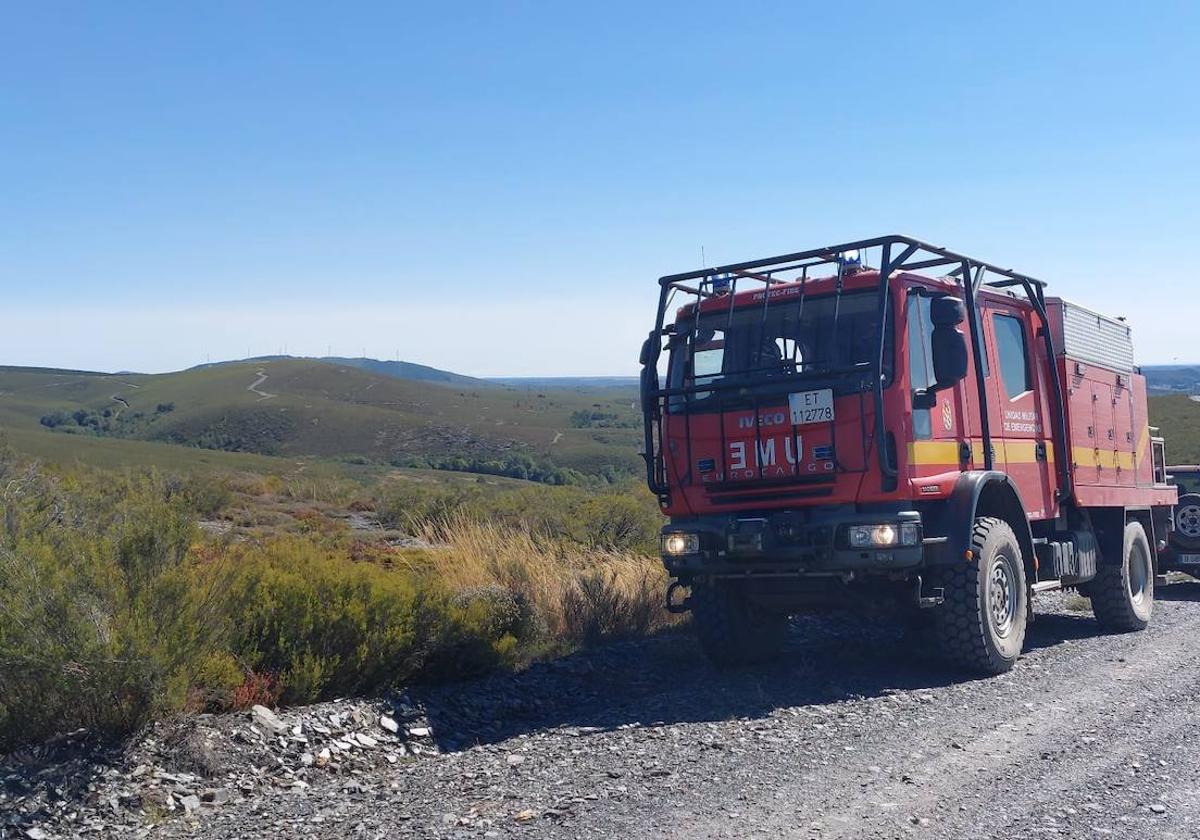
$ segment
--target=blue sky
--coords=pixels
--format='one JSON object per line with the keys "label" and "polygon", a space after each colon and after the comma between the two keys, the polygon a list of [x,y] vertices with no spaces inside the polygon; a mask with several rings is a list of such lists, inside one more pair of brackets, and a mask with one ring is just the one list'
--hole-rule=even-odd
{"label": "blue sky", "polygon": [[1055,292],[1132,321],[1141,362],[1199,361],[1194,256],[1200,243],[1200,8],[1192,4],[1003,3],[859,4],[552,3],[285,3],[6,3],[0,34],[0,281],[5,294],[0,363],[162,371],[213,359],[276,352],[394,356],[478,375],[629,374],[651,319],[657,275],[699,267],[701,246],[710,263],[734,261],[887,232],[908,233],[1046,278]]}

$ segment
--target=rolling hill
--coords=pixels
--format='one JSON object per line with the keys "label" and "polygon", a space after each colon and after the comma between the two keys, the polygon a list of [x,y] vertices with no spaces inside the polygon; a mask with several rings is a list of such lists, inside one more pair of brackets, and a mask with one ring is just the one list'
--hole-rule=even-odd
{"label": "rolling hill", "polygon": [[196,366],[193,370],[242,364],[260,364],[270,362],[293,361],[313,361],[324,362],[345,367],[352,367],[395,378],[418,381],[457,385],[483,385],[489,381],[411,362],[384,360],[365,357],[340,357],[336,356],[314,357],[301,357],[286,355],[272,355],[209,363]]}
{"label": "rolling hill", "polygon": [[1196,393],[1200,387],[1200,365],[1154,365],[1141,367],[1142,371],[1146,378],[1149,391],[1154,394],[1170,394],[1175,393],[1189,394]]}
{"label": "rolling hill", "polygon": [[1200,403],[1185,395],[1171,395],[1167,396],[1152,396],[1149,400],[1150,425],[1158,426],[1165,441],[1168,464],[1200,463]]}
{"label": "rolling hill", "polygon": [[89,439],[171,444],[258,455],[336,459],[373,464],[486,472],[558,483],[586,475],[612,478],[638,474],[638,416],[634,389],[548,389],[474,381],[442,383],[384,375],[353,364],[283,358],[205,366],[171,374],[111,374],[20,368],[0,368],[0,429],[11,430],[14,441],[35,439],[43,451],[53,441]]}

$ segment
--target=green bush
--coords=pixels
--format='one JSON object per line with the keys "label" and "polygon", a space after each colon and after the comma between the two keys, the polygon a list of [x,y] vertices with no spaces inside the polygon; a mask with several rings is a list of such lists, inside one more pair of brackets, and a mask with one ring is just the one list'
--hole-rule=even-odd
{"label": "green bush", "polygon": [[157,712],[182,706],[193,680],[191,672],[220,642],[228,617],[221,609],[219,579],[199,586],[185,560],[194,532],[181,500],[173,499],[158,477],[113,478],[102,497],[84,482],[59,482],[6,456],[0,457],[0,503],[5,528],[0,537],[0,749],[82,725],[110,735],[126,731]]}
{"label": "green bush", "polygon": [[[211,516],[232,502],[233,480],[77,469],[52,473],[20,460],[0,444],[0,751],[83,726],[116,737],[155,716],[183,709],[223,710],[254,702],[303,702],[378,691],[400,682],[451,678],[513,666],[541,654],[662,626],[660,566],[639,551],[653,542],[659,522],[653,499],[643,491],[596,494],[579,488],[534,486],[502,491],[470,485],[438,489],[425,485],[397,485],[375,506],[385,523],[417,531],[473,521],[490,525],[457,526],[458,543],[423,552],[363,551],[355,541],[324,533],[259,541],[207,541],[195,526],[196,516]],[[362,491],[354,483],[275,483],[283,497],[335,498]]]}
{"label": "green bush", "polygon": [[532,487],[486,492],[474,487],[439,488],[413,484],[393,488],[378,505],[378,517],[385,526],[417,533],[461,515],[473,520],[530,530],[540,535],[604,550],[638,550],[654,554],[662,518],[652,497],[642,486],[629,486],[618,492],[596,492],[574,487]]}

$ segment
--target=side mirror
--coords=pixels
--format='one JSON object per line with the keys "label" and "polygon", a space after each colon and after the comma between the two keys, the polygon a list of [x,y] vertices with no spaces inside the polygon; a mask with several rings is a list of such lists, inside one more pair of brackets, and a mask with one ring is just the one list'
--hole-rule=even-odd
{"label": "side mirror", "polygon": [[937,391],[948,389],[966,377],[968,366],[968,355],[965,337],[958,327],[966,319],[965,306],[961,300],[947,296],[934,298],[930,302],[930,318],[934,326],[931,338],[931,351],[935,384],[927,390],[915,393],[913,405],[915,409],[931,409],[935,402],[934,396]]}
{"label": "side mirror", "polygon": [[639,361],[640,365],[645,366],[650,362],[654,347],[654,343],[656,339],[656,334],[652,331],[648,338],[643,342],[640,353]]}
{"label": "side mirror", "polygon": [[654,343],[659,340],[655,333],[651,333],[642,346],[640,357],[640,363],[642,367],[640,378],[640,394],[643,412],[651,405],[653,399],[652,394],[659,390],[659,380],[657,366],[651,363],[655,348]]}
{"label": "side mirror", "polygon": [[947,296],[934,297],[930,302],[930,316],[932,324],[936,327],[954,327],[964,322],[966,317],[965,306],[961,300]]}
{"label": "side mirror", "polygon": [[936,389],[941,390],[951,387],[966,377],[968,365],[968,353],[964,334],[954,326],[936,326],[932,332],[931,347]]}

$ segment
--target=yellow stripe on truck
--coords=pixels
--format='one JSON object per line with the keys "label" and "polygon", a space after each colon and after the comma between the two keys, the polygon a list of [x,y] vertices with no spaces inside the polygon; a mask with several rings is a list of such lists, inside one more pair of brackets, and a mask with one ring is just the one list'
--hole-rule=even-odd
{"label": "yellow stripe on truck", "polygon": [[[943,465],[959,465],[960,443],[953,441],[917,441],[908,445],[909,463],[916,466]],[[1037,442],[1029,440],[993,440],[993,446],[997,459],[1003,458],[1006,463],[1013,464],[1037,463]],[[981,442],[972,442],[972,461],[983,462],[983,448]],[[1052,444],[1046,443],[1046,459],[1048,463],[1054,463],[1054,453]]]}
{"label": "yellow stripe on truck", "polygon": [[[1071,451],[1073,464],[1078,467],[1099,467],[1109,469],[1134,470],[1137,461],[1143,457],[1148,440],[1143,436],[1136,458],[1132,452],[1107,449],[1101,450],[1085,447],[1073,447]],[[960,443],[952,441],[918,441],[908,445],[909,464],[916,466],[957,466],[959,462]],[[993,442],[997,459],[1003,458],[1007,464],[1025,464],[1037,462],[1036,441],[997,441]],[[972,460],[977,463],[983,460],[982,443],[972,442]],[[1046,447],[1048,464],[1054,462],[1053,446],[1047,442]]]}

